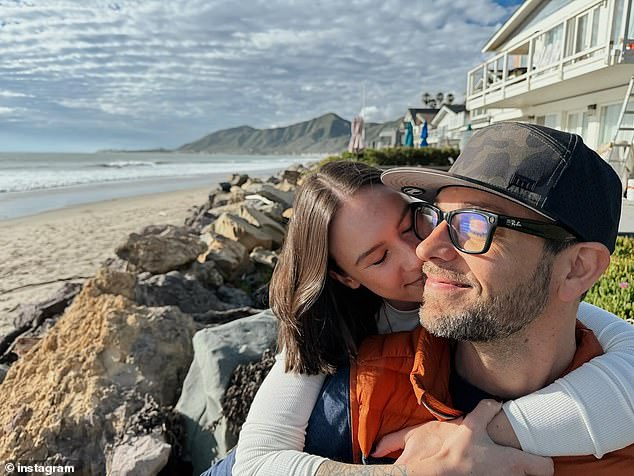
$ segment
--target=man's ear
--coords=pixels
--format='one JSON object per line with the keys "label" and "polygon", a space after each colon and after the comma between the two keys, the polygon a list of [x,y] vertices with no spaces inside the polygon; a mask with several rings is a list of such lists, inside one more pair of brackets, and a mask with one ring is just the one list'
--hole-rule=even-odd
{"label": "man's ear", "polygon": [[595,242],[580,242],[561,252],[564,254],[565,274],[559,288],[559,296],[562,301],[567,302],[571,302],[580,298],[600,277],[610,264],[610,253],[605,245]]}
{"label": "man's ear", "polygon": [[360,287],[360,283],[356,280],[345,274],[341,274],[333,270],[329,270],[328,273],[331,278],[336,280],[348,287],[352,289],[357,289]]}

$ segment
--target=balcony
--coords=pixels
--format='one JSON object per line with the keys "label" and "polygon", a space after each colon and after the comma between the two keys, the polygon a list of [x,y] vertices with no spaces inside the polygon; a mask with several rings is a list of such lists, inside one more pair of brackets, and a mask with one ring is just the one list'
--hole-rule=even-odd
{"label": "balcony", "polygon": [[[604,2],[600,2],[569,18],[565,18],[549,30],[536,32],[518,45],[500,53],[468,72],[467,97],[467,107],[471,110],[479,108],[519,108],[585,94],[626,84],[631,74],[634,61],[634,40],[627,37],[634,36],[627,25],[631,23],[628,14],[619,26],[619,31],[626,31],[626,39],[607,28],[612,21]],[[587,73],[593,73],[590,81]]]}

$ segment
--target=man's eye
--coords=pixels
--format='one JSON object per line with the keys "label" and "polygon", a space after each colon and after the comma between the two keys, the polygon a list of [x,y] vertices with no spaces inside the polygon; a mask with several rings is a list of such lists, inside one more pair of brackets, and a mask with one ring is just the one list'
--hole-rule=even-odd
{"label": "man's eye", "polygon": [[380,265],[380,264],[384,262],[387,256],[387,252],[384,252],[383,256],[377,261],[373,263],[372,262],[372,266]]}

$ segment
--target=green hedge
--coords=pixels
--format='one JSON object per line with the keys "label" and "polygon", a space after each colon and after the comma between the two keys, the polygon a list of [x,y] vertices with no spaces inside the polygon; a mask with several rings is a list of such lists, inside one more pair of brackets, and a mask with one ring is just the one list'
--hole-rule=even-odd
{"label": "green hedge", "polygon": [[459,150],[455,148],[440,148],[426,147],[422,148],[404,147],[399,147],[395,148],[375,149],[368,149],[359,154],[345,152],[340,155],[328,157],[321,162],[322,164],[334,160],[359,160],[375,166],[389,165],[400,166],[410,165],[433,166],[444,166],[449,167],[451,163],[450,159],[456,159],[459,154]]}
{"label": "green hedge", "polygon": [[634,319],[634,238],[628,237],[618,237],[615,251],[612,256],[611,263],[608,269],[601,278],[589,291],[585,300],[590,303],[607,310],[625,319]]}

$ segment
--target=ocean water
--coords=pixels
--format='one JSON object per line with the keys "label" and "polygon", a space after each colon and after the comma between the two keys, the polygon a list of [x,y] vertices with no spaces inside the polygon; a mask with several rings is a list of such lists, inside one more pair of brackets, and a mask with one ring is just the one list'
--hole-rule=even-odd
{"label": "ocean water", "polygon": [[212,187],[217,182],[226,180],[232,173],[248,173],[252,176],[268,176],[296,163],[307,163],[319,160],[320,156],[239,156],[167,153],[128,153],[105,152],[90,154],[70,154],[62,153],[46,154],[0,153],[0,220],[10,219],[65,207],[117,198],[206,186]]}

